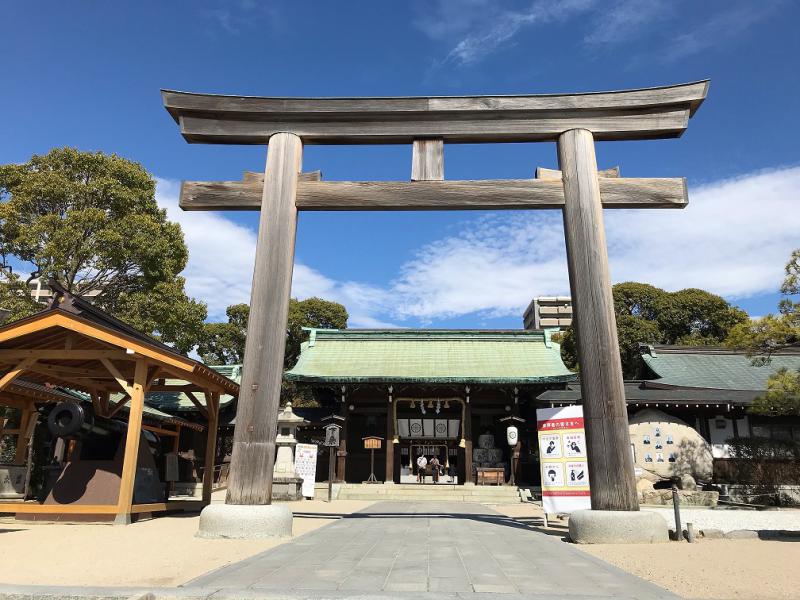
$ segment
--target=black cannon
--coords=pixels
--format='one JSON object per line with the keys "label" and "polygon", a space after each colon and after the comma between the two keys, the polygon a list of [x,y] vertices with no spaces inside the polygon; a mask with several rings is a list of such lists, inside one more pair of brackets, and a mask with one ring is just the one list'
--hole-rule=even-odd
{"label": "black cannon", "polygon": [[[56,452],[54,443],[53,465],[46,467],[46,484],[44,490],[48,500],[54,503],[114,503],[117,497],[123,466],[128,427],[125,421],[97,415],[90,404],[77,402],[62,402],[42,410],[46,417],[47,427],[54,441],[60,438],[68,443],[68,450]],[[134,502],[139,503],[163,502],[164,492],[161,474],[156,459],[162,456],[160,439],[150,431],[142,430],[140,436],[134,490]]]}
{"label": "black cannon", "polygon": [[[123,421],[96,415],[91,405],[75,402],[61,402],[51,408],[47,417],[48,430],[56,438],[79,441],[80,455],[72,459],[112,460],[119,450],[127,431],[127,423]],[[158,456],[162,452],[159,438],[151,432],[144,430],[143,435],[153,455]]]}

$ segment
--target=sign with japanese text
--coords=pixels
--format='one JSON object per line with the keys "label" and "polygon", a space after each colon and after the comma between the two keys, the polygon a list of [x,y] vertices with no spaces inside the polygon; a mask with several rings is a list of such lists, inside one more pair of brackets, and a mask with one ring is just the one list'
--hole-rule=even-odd
{"label": "sign with japanese text", "polygon": [[537,409],[537,424],[542,486],[542,500],[545,513],[559,513],[591,508],[583,415],[581,406],[570,406],[558,408]]}
{"label": "sign with japanese text", "polygon": [[341,427],[336,424],[330,424],[325,427],[325,441],[324,445],[327,447],[338,447],[340,444],[340,431]]}

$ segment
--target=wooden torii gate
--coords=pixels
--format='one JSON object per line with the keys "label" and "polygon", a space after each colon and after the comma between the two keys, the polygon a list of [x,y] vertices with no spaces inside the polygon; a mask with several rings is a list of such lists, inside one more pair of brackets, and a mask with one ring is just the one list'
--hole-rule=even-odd
{"label": "wooden torii gate", "polygon": [[[602,212],[603,208],[685,208],[687,201],[685,179],[629,179],[597,170],[594,141],[678,138],[707,94],[708,80],[673,86],[611,92],[555,95],[359,98],[280,98],[229,96],[162,91],[164,104],[189,143],[268,145],[265,175],[247,173],[241,182],[183,182],[180,204],[184,210],[261,210],[246,345],[226,503],[263,505],[271,503],[273,463],[298,210],[381,210],[562,209],[572,296],[579,349],[593,510],[638,510]],[[444,143],[496,143],[500,142],[557,142],[560,171],[539,169],[535,180],[444,181]],[[303,144],[395,144],[412,143],[411,182],[324,182],[318,173],[300,173]]]}

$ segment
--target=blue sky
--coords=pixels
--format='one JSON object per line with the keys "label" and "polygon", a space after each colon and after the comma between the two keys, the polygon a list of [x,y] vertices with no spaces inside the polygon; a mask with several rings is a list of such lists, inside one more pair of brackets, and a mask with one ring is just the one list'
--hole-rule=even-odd
{"label": "blue sky", "polygon": [[[256,213],[183,213],[175,206],[179,180],[239,179],[243,170],[263,170],[265,150],[260,147],[186,145],[160,102],[160,88],[231,94],[298,96],[511,94],[610,90],[712,79],[709,95],[682,139],[598,144],[599,167],[620,165],[624,176],[688,177],[691,203],[685,211],[619,211],[605,213],[613,280],[647,281],[666,288],[701,287],[722,294],[756,316],[774,310],[784,262],[800,241],[800,160],[798,152],[800,77],[799,3],[793,1],[565,0],[560,2],[467,0],[400,2],[260,2],[253,0],[142,1],[134,3],[62,2],[20,2],[4,4],[3,87],[0,97],[0,162],[20,162],[60,145],[117,153],[140,162],[159,179],[159,202],[183,225],[192,258],[185,273],[190,293],[208,303],[212,317],[219,317],[227,304],[249,300]],[[520,327],[523,308],[532,296],[568,292],[559,212],[451,213],[307,213],[301,215],[293,293],[299,297],[317,295],[342,301],[351,312],[351,326]],[[446,146],[445,177],[463,179],[531,177],[536,166],[556,167],[554,144]],[[329,180],[408,179],[410,171],[410,147],[311,147],[305,149],[304,170],[320,169]]]}

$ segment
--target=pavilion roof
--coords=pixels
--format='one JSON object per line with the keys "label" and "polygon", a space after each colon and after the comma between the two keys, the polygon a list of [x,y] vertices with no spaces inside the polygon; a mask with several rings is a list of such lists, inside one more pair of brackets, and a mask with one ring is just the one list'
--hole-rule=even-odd
{"label": "pavilion roof", "polygon": [[524,384],[566,382],[576,378],[561,361],[559,344],[551,342],[549,331],[502,330],[419,330],[379,329],[343,330],[309,329],[309,341],[302,344],[300,357],[295,367],[286,373],[286,379],[299,382],[364,383],[443,383]]}
{"label": "pavilion roof", "polygon": [[641,357],[656,377],[648,383],[648,387],[701,388],[719,390],[739,390],[762,391],[767,388],[767,379],[780,368],[800,370],[800,348],[790,349],[774,353],[763,365],[754,364],[753,359],[744,352],[727,348],[700,346],[641,346]]}
{"label": "pavilion roof", "polygon": [[180,377],[191,383],[189,387],[199,391],[208,389],[234,395],[238,393],[238,384],[220,373],[137,330],[82,299],[71,294],[52,280],[49,284],[55,294],[45,309],[28,317],[0,326],[0,371],[23,374],[27,381],[77,390],[87,394],[104,390],[115,392],[120,388],[116,378],[101,361],[105,360],[117,369],[122,379],[132,380],[134,359],[143,358],[152,365],[152,377]]}
{"label": "pavilion roof", "polygon": [[[167,413],[197,412],[198,408],[185,391],[156,391],[146,393],[145,403]],[[239,385],[241,381],[242,365],[212,365],[208,367]],[[236,397],[229,394],[221,394],[218,407],[222,410],[235,401]],[[179,387],[189,383],[179,379],[165,379],[163,383],[167,386]],[[206,393],[196,390],[193,394],[202,406],[207,406]]]}

